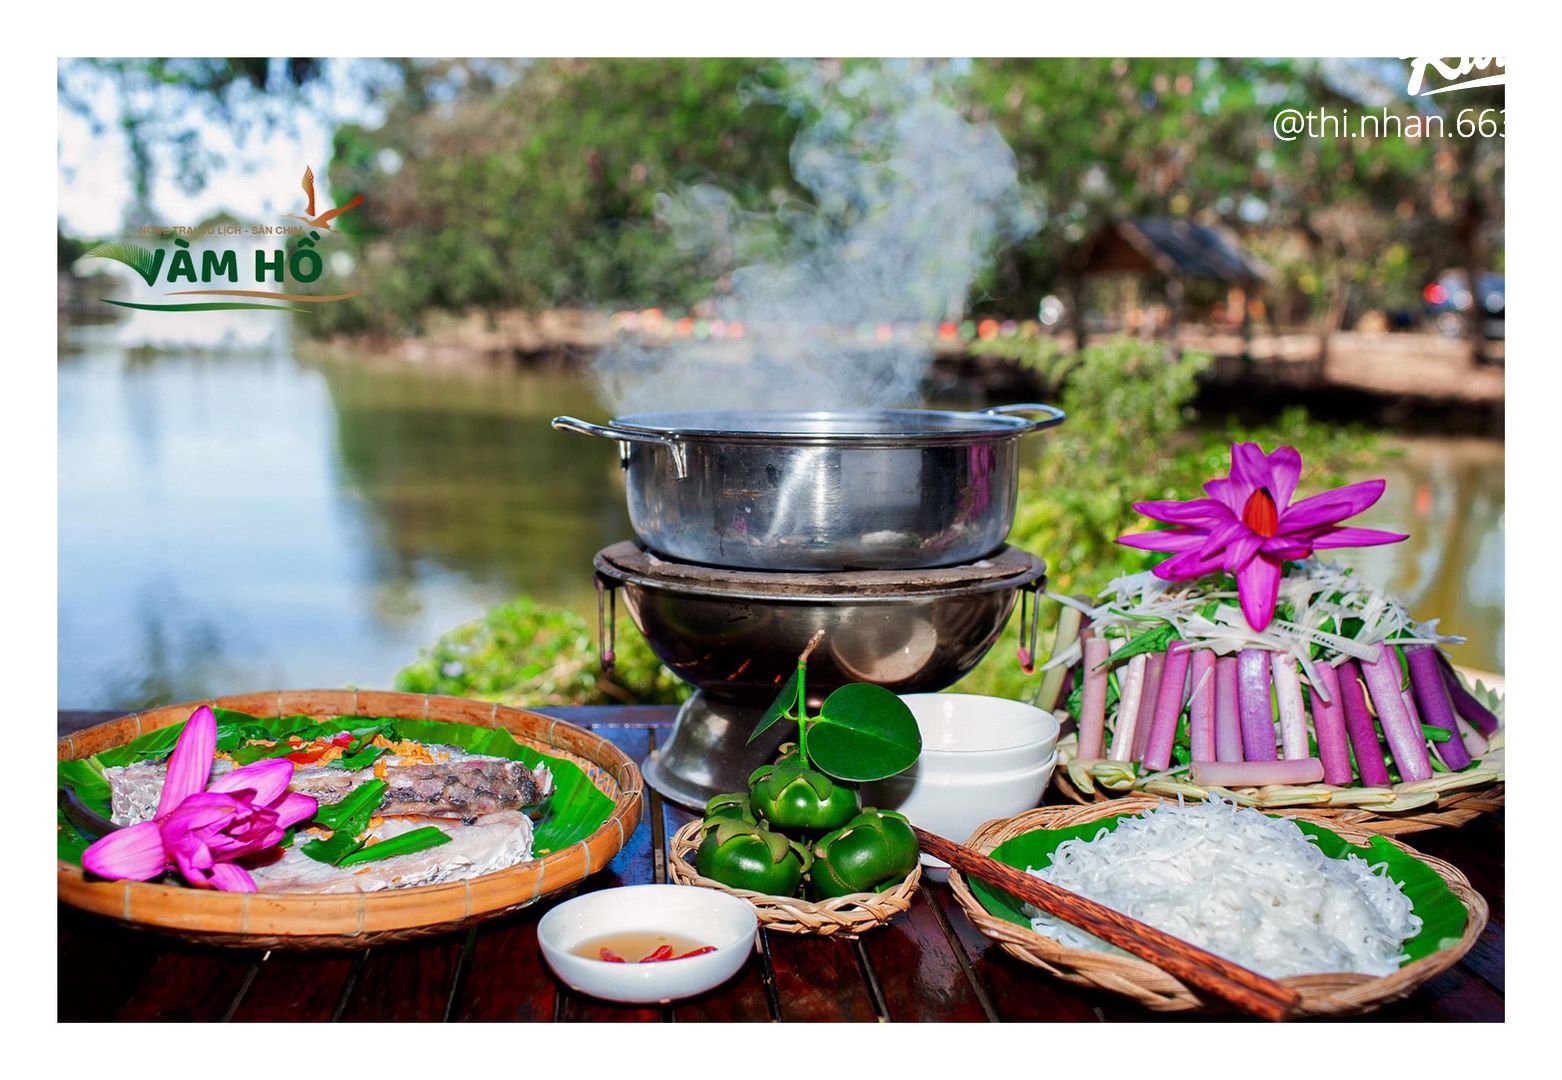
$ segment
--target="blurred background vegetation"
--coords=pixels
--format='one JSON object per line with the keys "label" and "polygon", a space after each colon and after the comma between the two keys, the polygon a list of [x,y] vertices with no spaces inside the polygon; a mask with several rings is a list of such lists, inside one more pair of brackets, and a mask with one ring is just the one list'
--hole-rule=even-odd
{"label": "blurred background vegetation", "polygon": [[[372,103],[373,122],[336,122],[327,180],[334,206],[360,192],[370,201],[340,223],[356,247],[351,273],[366,295],[318,313],[311,332],[416,333],[430,312],[608,305],[690,306],[722,288],[721,270],[666,243],[657,219],[658,194],[704,183],[718,184],[748,211],[770,213],[800,198],[787,153],[809,107],[783,89],[798,77],[836,79],[854,63],[712,59],[359,61],[220,59],[67,60],[60,69],[61,104],[127,134],[138,203],[126,212],[143,217],[160,168],[186,189],[200,189],[224,162],[201,132],[219,122],[239,140],[293,123],[306,110],[329,118],[348,99]],[[1041,225],[1033,236],[999,253],[992,270],[972,289],[972,313],[1032,318],[1042,296],[1058,291],[1067,252],[1106,222],[1141,216],[1166,216],[1228,226],[1278,271],[1281,317],[1343,321],[1368,310],[1413,310],[1423,286],[1446,267],[1502,269],[1503,158],[1501,138],[1274,138],[1270,118],[1279,109],[1389,114],[1410,122],[1432,101],[1406,97],[1402,61],[1160,58],[974,61],[962,66],[946,95],[973,120],[991,120],[1012,148]],[[1502,87],[1461,91],[1461,108],[1501,108]]]}

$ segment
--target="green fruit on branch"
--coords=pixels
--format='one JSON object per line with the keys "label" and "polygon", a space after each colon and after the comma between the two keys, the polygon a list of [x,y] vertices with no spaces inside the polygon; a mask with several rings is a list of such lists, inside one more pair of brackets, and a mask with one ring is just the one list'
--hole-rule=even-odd
{"label": "green fruit on branch", "polygon": [[731,887],[774,896],[795,896],[812,859],[807,849],[780,834],[756,825],[731,818],[706,819],[702,829],[704,836],[696,854],[696,869],[700,875]]}
{"label": "green fruit on branch", "polygon": [[862,806],[856,788],[834,781],[823,773],[805,767],[798,758],[789,756],[772,765],[763,766],[751,775],[749,806],[768,826],[779,829],[823,833],[839,828],[858,814]]}
{"label": "green fruit on branch", "polygon": [[814,845],[812,865],[808,877],[808,892],[815,899],[826,899],[855,893],[882,891],[897,884],[911,873],[918,861],[918,843],[907,819],[901,814],[868,808],[841,828],[825,836]]}
{"label": "green fruit on branch", "polygon": [[704,818],[708,822],[714,819],[727,818],[754,824],[756,820],[750,806],[749,794],[742,792],[715,795],[706,804]]}

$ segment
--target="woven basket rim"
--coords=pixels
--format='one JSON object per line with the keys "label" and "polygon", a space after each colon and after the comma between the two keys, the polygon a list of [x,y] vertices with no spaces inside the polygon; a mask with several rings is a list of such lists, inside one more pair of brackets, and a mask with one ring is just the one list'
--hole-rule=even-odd
{"label": "woven basket rim", "polygon": [[667,848],[670,878],[677,884],[715,889],[743,899],[753,905],[762,927],[778,932],[853,937],[887,923],[909,908],[920,883],[922,872],[920,861],[906,878],[892,888],[879,893],[857,893],[822,901],[770,895],[732,887],[700,875],[685,855],[695,849],[702,821],[697,819],[687,823],[675,832]]}
{"label": "woven basket rim", "polygon": [[607,819],[591,835],[545,856],[477,877],[422,886],[353,893],[227,893],[172,884],[90,880],[80,866],[57,858],[57,893],[62,901],[131,926],[166,932],[191,940],[241,947],[349,947],[455,929],[532,903],[603,868],[625,844],[640,820],[643,784],[637,765],[609,740],[563,720],[516,707],[452,697],[383,691],[301,690],[232,695],[170,705],[122,716],[58,739],[58,760],[76,760],[185,719],[199,706],[229,708],[257,715],[366,716],[448,721],[504,729],[541,752],[574,761],[615,804]]}
{"label": "woven basket rim", "polygon": [[[1303,811],[1266,808],[1262,812],[1317,822],[1355,845],[1379,836],[1427,865],[1442,878],[1466,909],[1467,921],[1460,941],[1384,976],[1334,973],[1282,977],[1278,981],[1298,989],[1302,998],[1299,1015],[1348,1015],[1369,1011],[1403,997],[1457,962],[1468,952],[1488,924],[1489,907],[1458,868],[1414,849],[1391,836]],[[992,915],[981,905],[958,869],[950,869],[949,884],[971,925],[1017,958],[1072,982],[1121,993],[1158,1012],[1204,1009],[1208,1005],[1173,976],[1136,957],[1068,948],[1030,929]],[[984,854],[1016,834],[1059,826],[1054,819],[1080,824],[1114,815],[1141,812],[1164,804],[1153,796],[1134,795],[1093,804],[1041,807],[1010,818],[987,821],[965,843]]]}

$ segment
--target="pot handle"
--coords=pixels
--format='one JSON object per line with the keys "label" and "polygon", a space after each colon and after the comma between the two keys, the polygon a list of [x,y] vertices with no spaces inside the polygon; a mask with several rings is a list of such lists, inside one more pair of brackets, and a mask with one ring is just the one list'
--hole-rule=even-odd
{"label": "pot handle", "polygon": [[664,446],[669,450],[672,456],[676,477],[681,480],[687,477],[687,467],[684,445],[674,437],[626,429],[620,429],[594,424],[569,416],[557,416],[550,422],[554,429],[565,430],[622,443],[634,442]]}
{"label": "pot handle", "polygon": [[996,415],[1022,415],[1030,413],[1042,413],[1046,419],[1033,420],[1025,433],[1043,430],[1061,424],[1066,418],[1066,412],[1051,405],[1032,403],[995,406],[980,410],[982,413]]}

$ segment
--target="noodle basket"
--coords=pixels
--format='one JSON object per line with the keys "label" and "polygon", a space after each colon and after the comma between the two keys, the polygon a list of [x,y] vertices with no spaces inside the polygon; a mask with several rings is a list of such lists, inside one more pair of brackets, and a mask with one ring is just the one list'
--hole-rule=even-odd
{"label": "noodle basket", "polygon": [[[1126,955],[1069,948],[1049,938],[990,913],[975,896],[961,873],[952,869],[948,882],[971,924],[1014,957],[1072,983],[1119,993],[1154,1011],[1178,1012],[1207,1008],[1207,1003],[1170,975],[1144,961]],[[1436,873],[1467,911],[1464,932],[1457,942],[1384,976],[1344,973],[1282,977],[1279,981],[1302,993],[1299,1016],[1337,1017],[1369,1012],[1406,996],[1423,983],[1453,966],[1468,952],[1487,925],[1488,906],[1456,867],[1417,852],[1390,836],[1382,839],[1414,857]],[[1161,805],[1157,799],[1131,795],[1111,802],[1071,807],[1045,807],[1008,819],[990,821],[977,829],[965,846],[986,854],[1008,839],[1036,830],[1066,828],[1121,814],[1141,813]],[[1351,843],[1364,843],[1381,834],[1328,816],[1298,813],[1289,816],[1317,822]]]}

